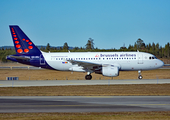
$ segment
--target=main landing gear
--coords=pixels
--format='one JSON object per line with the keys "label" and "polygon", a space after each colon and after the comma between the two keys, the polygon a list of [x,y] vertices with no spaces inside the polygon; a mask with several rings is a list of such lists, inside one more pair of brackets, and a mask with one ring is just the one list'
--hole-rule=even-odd
{"label": "main landing gear", "polygon": [[141,74],[141,70],[139,70],[138,72],[139,76],[138,74],[138,79],[142,80],[141,79],[143,78]]}
{"label": "main landing gear", "polygon": [[90,74],[89,71],[85,77],[86,80],[91,80],[92,78],[91,72]]}

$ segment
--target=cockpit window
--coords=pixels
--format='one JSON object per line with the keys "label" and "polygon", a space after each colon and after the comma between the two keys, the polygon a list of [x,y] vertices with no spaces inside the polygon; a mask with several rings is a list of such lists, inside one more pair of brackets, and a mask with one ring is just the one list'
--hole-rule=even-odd
{"label": "cockpit window", "polygon": [[150,57],[148,58],[150,59],[158,59],[154,56]]}

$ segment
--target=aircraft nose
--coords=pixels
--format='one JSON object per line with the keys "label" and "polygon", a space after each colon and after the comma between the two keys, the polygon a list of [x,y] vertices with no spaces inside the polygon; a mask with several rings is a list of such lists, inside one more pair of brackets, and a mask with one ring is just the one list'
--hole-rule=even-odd
{"label": "aircraft nose", "polygon": [[159,63],[158,63],[160,67],[164,66],[164,62],[160,60],[159,59]]}

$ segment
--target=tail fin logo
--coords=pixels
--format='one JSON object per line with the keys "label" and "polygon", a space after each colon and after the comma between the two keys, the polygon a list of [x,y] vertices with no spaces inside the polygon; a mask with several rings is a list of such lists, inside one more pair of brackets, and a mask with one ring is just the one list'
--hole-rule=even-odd
{"label": "tail fin logo", "polygon": [[[28,46],[28,49],[26,48],[24,49],[24,51],[21,49],[21,43],[18,41],[18,36],[16,34],[13,28],[10,29],[12,30],[13,38],[14,38],[15,42],[14,42],[15,48],[17,48],[17,53],[20,53],[20,54],[22,53],[25,52],[25,53],[28,53],[29,52],[29,49],[33,49],[33,46],[31,46],[32,45],[32,42],[29,42],[29,40],[25,40],[24,38],[21,40],[26,41],[26,43],[28,43],[29,46]],[[29,43],[28,42],[29,42]]]}
{"label": "tail fin logo", "polygon": [[29,54],[36,55],[34,54],[38,55],[36,54],[40,55],[41,53],[40,51],[33,43],[26,35],[19,27],[20,26],[10,26],[11,33],[13,40],[15,49],[17,54]]}

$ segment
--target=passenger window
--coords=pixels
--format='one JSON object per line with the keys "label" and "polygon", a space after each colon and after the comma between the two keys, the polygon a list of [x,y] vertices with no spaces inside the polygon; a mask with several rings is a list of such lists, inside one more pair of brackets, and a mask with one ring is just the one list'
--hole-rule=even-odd
{"label": "passenger window", "polygon": [[151,59],[151,57],[148,58]]}
{"label": "passenger window", "polygon": [[151,58],[154,59],[154,57]]}

